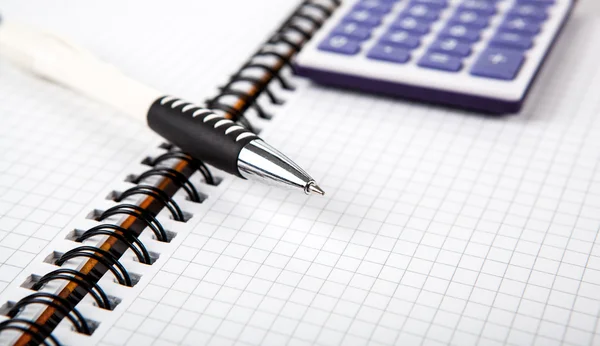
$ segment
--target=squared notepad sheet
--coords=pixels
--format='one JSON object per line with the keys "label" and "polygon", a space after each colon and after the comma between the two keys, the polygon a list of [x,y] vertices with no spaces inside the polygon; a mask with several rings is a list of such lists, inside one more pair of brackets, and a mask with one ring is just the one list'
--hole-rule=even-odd
{"label": "squared notepad sheet", "polygon": [[[82,218],[94,208],[99,193],[112,183],[125,178],[129,164],[141,161],[143,152],[158,145],[160,139],[145,127],[103,105],[88,100],[71,92],[32,77],[11,66],[7,60],[0,59],[0,305],[6,301],[1,294],[19,274],[28,273],[26,266],[35,264],[38,252],[51,253],[52,249],[45,249],[69,224]],[[208,97],[217,93],[216,87],[243,63],[295,4],[266,0],[257,3],[230,1],[149,3],[145,1],[123,1],[117,0],[97,2],[61,1],[57,2],[5,0],[0,8],[4,19],[23,22],[58,33],[89,49],[133,77],[157,88],[200,104]],[[247,20],[250,15],[265,16],[262,22]],[[237,7],[240,12],[231,13],[232,6]]]}
{"label": "squared notepad sheet", "polygon": [[587,345],[600,343],[600,247],[596,236],[600,222],[600,172],[598,168],[600,117],[600,69],[600,46],[589,41],[600,34],[600,22],[574,17],[543,69],[524,111],[516,116],[490,117],[324,88],[299,81],[297,93],[279,112],[274,123],[263,136],[313,174],[328,193],[325,197],[308,197],[227,178],[221,185],[225,192],[209,197],[207,214],[188,221],[197,225],[176,241],[181,244],[171,257],[152,266],[161,269],[151,278],[146,277],[138,297],[111,316],[95,337],[105,345],[175,344],[206,345],[474,345]]}

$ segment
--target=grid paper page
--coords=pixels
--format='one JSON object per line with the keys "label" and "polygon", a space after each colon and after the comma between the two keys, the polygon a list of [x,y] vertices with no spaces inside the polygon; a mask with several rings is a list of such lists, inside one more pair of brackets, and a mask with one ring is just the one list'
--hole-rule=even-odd
{"label": "grid paper page", "polygon": [[3,304],[2,293],[7,287],[57,235],[66,224],[75,219],[89,202],[110,182],[120,177],[119,173],[149,145],[158,139],[142,126],[49,84],[26,75],[9,65],[7,61],[0,59],[0,187],[0,300]]}
{"label": "grid paper page", "polygon": [[[137,123],[103,105],[90,101],[69,91],[32,77],[15,68],[4,59],[0,59],[0,221],[0,305],[6,301],[1,294],[20,273],[29,273],[26,266],[36,264],[34,258],[71,222],[84,217],[94,206],[96,195],[112,182],[123,179],[130,164],[138,162],[143,152],[158,145],[162,141],[142,124]],[[87,48],[133,77],[159,89],[201,103],[205,97],[216,94],[216,86],[226,80],[258,46],[295,3],[281,4],[267,0],[256,3],[224,1],[205,3],[174,1],[168,5],[143,1],[106,1],[91,3],[62,0],[57,2],[5,0],[0,7],[3,18],[26,23],[58,33]],[[252,13],[261,14],[272,19],[256,23],[245,23],[246,32],[235,25],[222,25],[225,19],[233,23],[247,22],[246,17]],[[231,5],[237,6],[241,12],[231,13]]]}
{"label": "grid paper page", "polygon": [[600,22],[578,15],[569,23],[528,100],[528,108],[519,115],[496,118],[335,90],[299,82],[297,94],[280,112],[263,137],[292,157],[316,177],[328,194],[323,198],[312,198],[227,178],[222,184],[223,192],[208,199],[210,209],[202,218],[189,220],[196,225],[147,285],[101,340],[103,345],[312,345],[504,345],[600,345],[600,247],[596,236],[600,222],[600,172],[598,168],[600,91],[600,46],[591,44],[589,38],[600,35]]}

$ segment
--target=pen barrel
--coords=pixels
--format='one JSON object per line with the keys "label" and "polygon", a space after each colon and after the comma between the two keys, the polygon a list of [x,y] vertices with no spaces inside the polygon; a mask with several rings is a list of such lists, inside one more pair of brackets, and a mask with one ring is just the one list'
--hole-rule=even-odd
{"label": "pen barrel", "polygon": [[238,157],[243,147],[259,137],[245,128],[211,111],[180,99],[165,96],[156,100],[151,106],[148,112],[147,119],[149,127],[166,139],[194,157],[200,158],[207,163],[226,172],[243,178],[238,169]]}

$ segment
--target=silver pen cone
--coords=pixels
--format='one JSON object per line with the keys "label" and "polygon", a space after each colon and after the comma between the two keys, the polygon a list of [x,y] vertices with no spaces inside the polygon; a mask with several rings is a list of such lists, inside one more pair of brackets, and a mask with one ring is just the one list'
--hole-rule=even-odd
{"label": "silver pen cone", "polygon": [[244,178],[254,180],[260,180],[267,184],[303,190],[308,195],[313,194],[324,195],[324,191],[320,188],[312,177],[290,159],[277,150],[260,139],[256,139],[246,145],[241,151],[238,158],[238,167],[239,171]]}
{"label": "silver pen cone", "polygon": [[307,194],[316,194],[323,195],[326,193],[313,181],[311,182],[309,182],[305,189],[309,190],[304,192]]}

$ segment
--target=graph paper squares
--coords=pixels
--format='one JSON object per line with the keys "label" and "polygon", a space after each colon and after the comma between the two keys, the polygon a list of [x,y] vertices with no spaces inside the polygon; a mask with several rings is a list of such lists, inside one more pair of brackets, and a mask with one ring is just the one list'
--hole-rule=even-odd
{"label": "graph paper squares", "polygon": [[[544,89],[537,88],[525,113],[510,119],[488,119],[448,110],[358,95],[302,84],[263,136],[296,160],[322,182],[328,193],[327,198],[309,198],[235,181],[224,182],[227,191],[210,201],[210,211],[191,220],[195,225],[173,256],[156,265],[162,266],[101,341],[105,344],[288,344],[420,344],[424,345],[453,344],[590,344],[597,342],[600,281],[600,248],[595,244],[600,206],[596,164],[597,97],[577,90],[593,90],[599,80],[588,71],[599,53],[590,46],[572,70],[556,68],[566,56],[551,57],[548,68],[558,72],[541,76]],[[40,251],[60,230],[130,160],[136,160],[142,145],[121,152],[132,144],[127,136],[107,141],[105,132],[87,137],[88,144],[74,148],[86,138],[82,132],[65,145],[52,137],[44,148],[37,142],[17,143],[18,132],[27,128],[12,122],[14,135],[0,144],[8,153],[0,158],[0,252],[2,279],[17,275],[32,255]],[[173,70],[162,82],[181,80],[188,70]],[[184,78],[174,89],[186,92],[196,81]],[[36,166],[21,158],[37,145]],[[569,43],[583,47],[584,41],[574,39]],[[92,129],[81,121],[84,132]]]}

